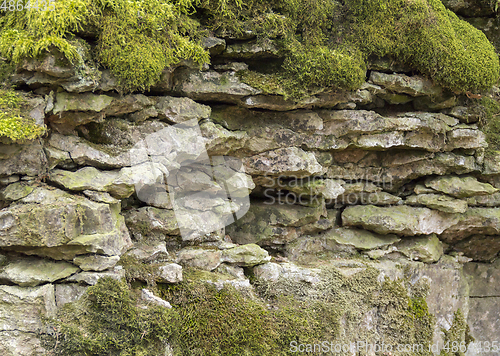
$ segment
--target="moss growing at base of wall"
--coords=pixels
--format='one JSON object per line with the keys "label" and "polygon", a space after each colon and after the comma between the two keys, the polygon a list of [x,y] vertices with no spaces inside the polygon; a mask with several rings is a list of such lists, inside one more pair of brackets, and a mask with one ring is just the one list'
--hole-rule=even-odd
{"label": "moss growing at base of wall", "polygon": [[468,325],[463,314],[459,308],[454,315],[454,319],[452,325],[449,330],[442,330],[445,337],[444,342],[444,346],[440,353],[440,356],[464,356],[465,354],[464,350],[467,350],[470,343],[474,341],[474,339],[470,334],[469,326]]}
{"label": "moss growing at base of wall", "polygon": [[0,141],[13,142],[23,142],[33,140],[41,136],[45,133],[45,128],[36,124],[33,119],[25,117],[22,112],[22,107],[24,103],[24,99],[12,90],[8,90],[0,89]]}
{"label": "moss growing at base of wall", "polygon": [[55,330],[52,338],[45,338],[46,348],[56,355],[73,356],[134,355],[141,356],[160,355],[164,354],[167,341],[174,333],[178,318],[176,312],[168,309],[150,305],[145,309],[139,307],[137,293],[129,288],[126,283],[109,278],[102,278],[96,285],[89,288],[84,296],[78,302],[66,304],[59,312],[57,320],[48,320],[47,323]]}

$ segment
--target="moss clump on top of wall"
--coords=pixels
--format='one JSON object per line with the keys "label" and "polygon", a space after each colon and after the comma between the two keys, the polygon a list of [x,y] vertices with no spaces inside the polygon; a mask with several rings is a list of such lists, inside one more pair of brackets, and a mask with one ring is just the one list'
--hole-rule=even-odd
{"label": "moss clump on top of wall", "polygon": [[196,38],[198,34],[197,24],[188,17],[193,1],[170,1],[148,0],[134,1],[116,0],[62,0],[54,2],[54,11],[40,11],[36,9],[3,12],[0,18],[0,53],[16,64],[27,58],[31,58],[39,56],[49,49],[55,47],[69,60],[74,63],[81,62],[82,58],[70,40],[73,35],[86,28],[94,28],[97,36],[97,58],[101,64],[110,68],[118,78],[125,91],[146,90],[158,80],[163,69],[178,62],[182,59],[190,59],[201,65],[209,60],[209,56],[197,42]]}
{"label": "moss clump on top of wall", "polygon": [[61,0],[55,2],[55,11],[6,11],[0,18],[0,52],[16,64],[28,57],[35,57],[52,47],[57,47],[71,62],[82,59],[68,39],[86,28],[94,28],[97,38],[97,59],[105,66],[111,68],[126,91],[146,90],[159,80],[162,70],[187,58],[201,65],[209,61],[209,56],[197,42],[202,33],[199,22],[220,34],[236,34],[250,31],[260,37],[281,37],[285,62],[283,68],[284,90],[298,86],[312,90],[327,87],[350,89],[358,88],[365,78],[366,62],[370,56],[386,56],[414,68],[444,86],[458,92],[474,92],[487,89],[497,82],[499,74],[499,63],[493,47],[484,34],[446,9],[439,0],[346,0],[343,5],[333,0],[245,0],[188,0],[180,1],[140,0],[136,1],[114,0]]}
{"label": "moss clump on top of wall", "polygon": [[12,90],[8,90],[0,89],[0,141],[15,142],[22,142],[36,139],[45,133],[45,128],[36,124],[33,119],[24,117],[22,113],[22,106],[24,102],[24,99]]}
{"label": "moss clump on top of wall", "polygon": [[[364,79],[367,59],[372,56],[382,57],[387,56],[426,75],[445,87],[457,92],[474,92],[488,89],[499,80],[499,61],[493,47],[484,34],[446,9],[439,0],[346,0],[343,6],[334,1],[314,1],[297,0],[289,2],[276,0],[263,2],[247,1],[243,7],[235,7],[231,13],[234,17],[230,23],[225,16],[215,16],[209,25],[216,29],[235,32],[251,29],[259,36],[279,35],[284,38],[284,51],[287,55],[283,75],[297,84],[308,87],[331,86],[346,89],[358,88]],[[281,21],[268,22],[265,14],[281,14]],[[317,24],[312,20],[315,15],[318,19]]]}

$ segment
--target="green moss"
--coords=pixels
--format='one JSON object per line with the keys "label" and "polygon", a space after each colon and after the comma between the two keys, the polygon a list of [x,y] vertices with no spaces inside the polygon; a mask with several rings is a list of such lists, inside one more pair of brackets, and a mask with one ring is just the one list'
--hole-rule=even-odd
{"label": "green moss", "polygon": [[[463,351],[467,349],[467,346],[475,339],[470,335],[470,331],[464,316],[459,308],[454,315],[454,319],[452,325],[449,330],[441,329],[445,336],[444,343],[444,348],[440,351],[440,356],[464,356],[465,354]],[[464,345],[461,351],[460,349],[460,345]]]}
{"label": "green moss", "polygon": [[144,356],[164,354],[166,343],[172,336],[179,317],[175,311],[150,305],[145,309],[138,307],[138,295],[128,287],[126,283],[109,278],[102,278],[96,285],[89,288],[86,293],[78,302],[66,304],[58,313],[57,320],[48,320],[47,323],[52,326],[55,333],[53,337],[45,340],[53,355],[91,356],[114,355],[139,355]]}
{"label": "green moss", "polygon": [[468,114],[474,115],[474,116],[479,118],[480,125],[486,136],[486,139],[488,143],[488,152],[500,150],[500,104],[498,100],[486,96],[479,99],[473,99],[468,108]]}
{"label": "green moss", "polygon": [[190,59],[201,65],[209,60],[208,55],[198,43],[196,39],[199,33],[196,23],[189,19],[188,14],[194,2],[188,0],[183,2],[151,0],[134,1],[82,0],[63,0],[55,2],[55,11],[39,11],[31,9],[27,11],[9,11],[0,18],[0,52],[14,63],[19,63],[26,58],[37,58],[52,48],[56,48],[69,60],[74,63],[82,63],[82,57],[70,38],[84,28],[93,27],[98,34],[97,43],[97,59],[113,71],[125,91],[146,90],[158,80],[160,74],[165,67],[176,63],[183,59]]}
{"label": "green moss", "polygon": [[[488,89],[499,80],[499,61],[493,47],[484,34],[446,9],[439,0],[346,0],[343,6],[334,1],[312,1],[296,0],[289,2],[274,1],[264,2],[245,2],[245,6],[233,8],[231,24],[216,15],[210,25],[214,28],[222,28],[228,32],[241,32],[250,29],[258,35],[266,37],[266,32],[262,31],[262,22],[255,22],[254,18],[264,18],[263,13],[282,15],[283,20],[275,25],[275,30],[267,28],[267,32],[284,38],[286,57],[283,74],[298,85],[309,87],[321,86],[345,89],[357,88],[364,79],[367,58],[374,57],[388,57],[397,62],[409,66],[433,79],[443,86],[458,92],[479,91]],[[289,19],[292,23],[284,27],[285,19]]]}
{"label": "green moss", "polygon": [[3,137],[7,142],[22,142],[36,139],[45,133],[45,128],[36,124],[33,119],[26,117],[23,113],[23,104],[25,103],[23,98],[12,90],[8,90],[0,89],[0,141]]}

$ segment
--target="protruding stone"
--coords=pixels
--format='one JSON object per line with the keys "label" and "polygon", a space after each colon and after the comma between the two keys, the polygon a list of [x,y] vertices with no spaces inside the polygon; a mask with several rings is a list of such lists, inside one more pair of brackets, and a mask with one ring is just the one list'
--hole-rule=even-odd
{"label": "protruding stone", "polygon": [[472,177],[442,176],[444,177],[431,178],[427,179],[425,183],[426,186],[433,189],[458,198],[465,198],[477,195],[488,195],[497,192],[498,190],[489,184],[478,182],[476,178]]}
{"label": "protruding stone", "polygon": [[90,286],[97,284],[98,280],[102,278],[111,278],[116,280],[120,280],[125,278],[125,270],[116,268],[113,270],[101,272],[81,272],[74,275],[66,279],[65,282],[76,282],[81,284],[92,285]]}
{"label": "protruding stone", "polygon": [[73,259],[73,263],[80,267],[83,271],[97,271],[99,272],[114,267],[119,260],[120,260],[120,256],[112,256],[90,255],[83,256],[78,256]]}
{"label": "protruding stone", "polygon": [[412,260],[416,260],[421,261],[427,263],[432,263],[436,262],[440,259],[443,254],[443,246],[441,242],[438,237],[434,234],[428,236],[422,237],[414,237],[410,239],[404,239],[399,242],[396,246],[398,251],[402,252],[406,256]]}
{"label": "protruding stone", "polygon": [[431,209],[442,211],[448,213],[466,213],[468,206],[467,201],[453,198],[449,196],[438,194],[421,194],[417,195],[413,195],[406,198],[405,203],[409,205],[416,206],[425,206]]}
{"label": "protruding stone", "polygon": [[24,258],[10,262],[4,267],[0,268],[0,280],[5,280],[12,283],[25,287],[27,286],[32,287],[48,282],[52,282],[63,279],[77,272],[80,269],[76,266],[66,262],[56,262],[48,260],[32,258]]}
{"label": "protruding stone", "polygon": [[442,88],[437,86],[429,79],[419,76],[412,76],[410,77],[403,74],[388,74],[372,71],[370,77],[370,81],[387,89],[399,93],[404,93],[413,96],[420,96],[424,95],[431,96],[436,96],[442,94]]}
{"label": "protruding stone", "polygon": [[251,267],[256,265],[265,263],[270,261],[271,258],[266,250],[255,244],[247,244],[236,247],[224,250],[223,249],[222,256],[222,261],[244,267]]}
{"label": "protruding stone", "polygon": [[198,248],[185,248],[179,251],[177,261],[182,264],[187,266],[199,268],[207,271],[211,271],[218,267],[222,262],[222,252],[219,250],[208,249]]}
{"label": "protruding stone", "polygon": [[194,119],[200,120],[204,118],[209,118],[211,113],[211,108],[206,105],[199,104],[188,98],[179,98],[164,96],[166,97],[158,97],[155,106],[158,113],[158,119],[166,119],[172,123],[177,124]]}
{"label": "protruding stone", "polygon": [[159,277],[158,282],[163,283],[178,283],[182,281],[183,279],[182,270],[182,266],[179,265],[175,263],[170,263],[159,267]]}
{"label": "protruding stone", "polygon": [[142,301],[148,304],[152,304],[158,306],[166,308],[171,309],[172,307],[170,303],[154,295],[152,292],[147,289],[142,289],[141,292],[141,297]]}

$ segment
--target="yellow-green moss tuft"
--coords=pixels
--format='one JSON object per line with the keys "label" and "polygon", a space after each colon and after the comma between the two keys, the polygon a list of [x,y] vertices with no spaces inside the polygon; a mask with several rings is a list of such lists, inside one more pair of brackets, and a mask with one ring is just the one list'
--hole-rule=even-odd
{"label": "yellow-green moss tuft", "polygon": [[45,133],[45,128],[36,124],[33,119],[25,117],[22,113],[22,104],[24,103],[24,99],[12,90],[6,90],[0,89],[0,140],[4,139],[10,142],[21,142],[33,140],[41,136]]}

